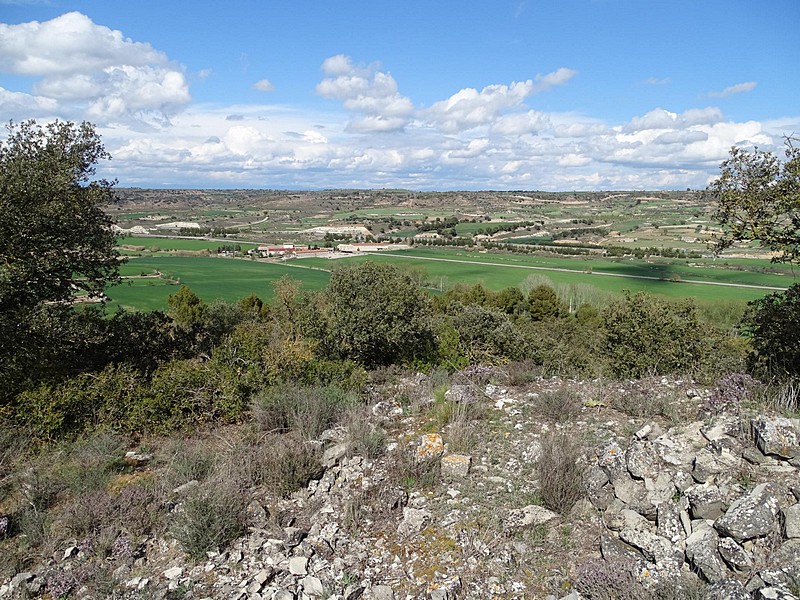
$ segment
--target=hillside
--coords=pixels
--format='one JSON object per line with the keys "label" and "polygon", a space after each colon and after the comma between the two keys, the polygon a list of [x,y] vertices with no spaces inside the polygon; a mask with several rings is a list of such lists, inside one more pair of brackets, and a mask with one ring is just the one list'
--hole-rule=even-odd
{"label": "hillside", "polygon": [[[47,511],[56,524],[36,561],[28,556],[25,570],[2,583],[0,597],[155,598],[341,599],[372,598],[796,598],[800,590],[799,421],[780,417],[759,390],[740,378],[711,389],[669,377],[617,384],[539,377],[532,372],[472,367],[448,377],[389,370],[372,375],[368,404],[298,448],[293,434],[313,426],[319,410],[312,400],[289,418],[290,426],[275,445],[276,415],[255,412],[253,422],[176,439],[146,438],[134,446],[106,434],[90,438],[77,449],[37,461],[21,476],[31,487],[48,483],[60,490]],[[281,492],[304,475],[309,479],[296,492]],[[15,558],[5,550],[4,572]],[[27,522],[17,535],[32,535]]]}

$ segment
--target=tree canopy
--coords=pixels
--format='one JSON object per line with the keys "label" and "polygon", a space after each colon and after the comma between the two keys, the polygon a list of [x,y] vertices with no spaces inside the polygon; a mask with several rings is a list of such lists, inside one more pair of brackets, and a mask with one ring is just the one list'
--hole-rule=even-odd
{"label": "tree canopy", "polygon": [[0,311],[5,313],[41,303],[67,300],[78,290],[99,294],[118,274],[118,262],[111,220],[100,207],[113,199],[112,183],[105,180],[92,180],[97,162],[109,157],[92,125],[85,122],[79,125],[68,122],[55,121],[43,127],[32,120],[19,124],[9,123],[7,140],[0,142]]}
{"label": "tree canopy", "polygon": [[722,163],[719,178],[707,188],[715,197],[718,204],[715,216],[724,228],[724,234],[718,241],[717,250],[725,249],[740,241],[757,240],[763,246],[778,253],[773,260],[791,262],[800,262],[800,148],[794,147],[792,138],[786,138],[785,162],[773,153],[755,149],[751,151],[735,148],[730,151],[730,158]]}

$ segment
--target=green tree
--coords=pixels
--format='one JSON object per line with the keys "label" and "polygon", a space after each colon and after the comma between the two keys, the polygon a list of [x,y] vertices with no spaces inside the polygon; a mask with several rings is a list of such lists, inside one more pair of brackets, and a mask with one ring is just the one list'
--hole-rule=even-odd
{"label": "green tree", "polygon": [[119,265],[111,219],[103,212],[102,206],[113,201],[112,183],[104,180],[92,180],[98,162],[109,157],[92,125],[56,121],[43,127],[30,120],[19,124],[9,123],[8,138],[0,144],[0,312],[5,314],[42,303],[69,300],[78,291],[97,294],[118,277]]}
{"label": "green tree", "polygon": [[698,372],[710,351],[708,330],[699,323],[696,307],[691,300],[672,302],[642,292],[633,295],[627,294],[624,299],[609,306],[603,314],[605,324],[607,352],[613,373],[620,377],[631,378],[680,372]]}
{"label": "green tree", "polygon": [[168,296],[167,303],[168,307],[167,314],[173,319],[175,323],[185,328],[189,329],[195,326],[206,324],[206,319],[207,305],[190,287],[183,285],[176,293]]}
{"label": "green tree", "polygon": [[339,358],[351,358],[368,366],[388,364],[410,358],[424,352],[431,341],[431,315],[428,296],[416,284],[411,276],[395,265],[374,263],[369,261],[361,264],[345,266],[334,271],[326,292],[329,345]]}
{"label": "green tree", "polygon": [[800,377],[800,292],[800,284],[795,284],[784,292],[776,292],[750,303],[750,310],[743,319],[743,325],[752,335],[754,353],[751,358],[755,366],[770,375]]}
{"label": "green tree", "polygon": [[9,123],[7,139],[0,141],[0,341],[0,404],[4,404],[20,390],[26,380],[37,380],[38,371],[47,370],[41,361],[42,352],[48,353],[54,339],[63,345],[70,340],[63,340],[56,325],[66,314],[65,304],[78,293],[101,294],[107,285],[118,280],[119,265],[111,219],[103,212],[102,206],[114,200],[111,181],[93,179],[98,162],[109,157],[92,125],[57,121],[42,127],[31,120],[19,124]]}
{"label": "green tree", "polygon": [[549,318],[553,318],[565,315],[568,312],[566,306],[561,302],[556,293],[552,288],[546,285],[539,285],[531,290],[527,299],[527,307],[530,318],[534,321],[540,321]]}
{"label": "green tree", "polygon": [[792,138],[786,138],[785,162],[774,154],[756,149],[751,152],[738,148],[731,149],[730,158],[722,163],[719,178],[710,185],[708,191],[717,201],[716,218],[723,226],[724,232],[717,245],[718,251],[727,248],[740,241],[758,240],[764,247],[779,253],[773,260],[795,262],[800,260],[800,148],[794,147]]}

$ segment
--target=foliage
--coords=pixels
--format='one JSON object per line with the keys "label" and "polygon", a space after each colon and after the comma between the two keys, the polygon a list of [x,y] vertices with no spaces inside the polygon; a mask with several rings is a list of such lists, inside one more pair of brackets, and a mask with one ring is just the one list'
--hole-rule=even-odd
{"label": "foliage", "polygon": [[206,551],[223,547],[243,533],[246,527],[245,496],[234,480],[222,479],[194,488],[184,502],[172,526],[172,533],[189,555],[198,560],[204,558]]}
{"label": "foliage", "polygon": [[92,125],[56,121],[43,127],[31,120],[20,124],[10,123],[8,139],[0,143],[0,267],[0,313],[15,312],[41,303],[68,300],[79,290],[89,293],[101,293],[109,282],[115,280],[119,266],[110,219],[100,207],[113,200],[112,183],[102,180],[92,182],[97,162],[109,158]]}
{"label": "foliage", "polygon": [[784,292],[776,292],[749,303],[750,309],[743,319],[744,328],[751,334],[754,353],[752,357],[753,366],[766,374],[781,377],[796,377],[800,376],[800,309],[800,284],[795,284]]}
{"label": "foliage", "polygon": [[251,412],[254,419],[264,431],[285,433],[291,431],[297,433],[302,440],[315,440],[326,429],[334,425],[343,414],[358,403],[357,397],[353,394],[332,386],[324,387],[305,387],[294,385],[278,385],[263,390],[255,396],[251,406]]}
{"label": "foliage", "polygon": [[605,323],[606,343],[611,369],[617,377],[634,378],[657,374],[661,375],[676,372],[693,372],[698,370],[709,351],[707,330],[699,321],[695,305],[689,299],[672,303],[642,292],[632,296],[628,294],[625,298],[611,305],[603,314]]}
{"label": "foliage", "polygon": [[525,354],[525,341],[507,314],[475,305],[463,306],[455,303],[451,308],[451,323],[458,335],[458,342],[468,358],[468,363],[479,363],[494,364],[510,359],[514,360],[522,358]]}
{"label": "foliage", "polygon": [[528,295],[526,308],[529,315],[532,320],[537,321],[563,316],[568,312],[567,308],[559,299],[555,291],[551,287],[544,285],[539,285],[532,289]]}
{"label": "foliage", "polygon": [[411,276],[396,266],[389,264],[380,264],[369,261],[361,264],[345,266],[335,270],[325,294],[328,306],[328,343],[337,357],[353,359],[367,366],[383,365],[410,359],[425,348],[432,339],[428,296],[414,282]]}
{"label": "foliage", "polygon": [[786,138],[785,162],[772,153],[755,149],[751,152],[738,148],[731,148],[730,158],[722,163],[720,177],[707,188],[718,202],[715,218],[724,226],[725,233],[718,243],[718,251],[728,247],[739,241],[758,240],[761,245],[779,253],[773,260],[797,262],[800,258],[800,148],[794,147],[792,138]]}

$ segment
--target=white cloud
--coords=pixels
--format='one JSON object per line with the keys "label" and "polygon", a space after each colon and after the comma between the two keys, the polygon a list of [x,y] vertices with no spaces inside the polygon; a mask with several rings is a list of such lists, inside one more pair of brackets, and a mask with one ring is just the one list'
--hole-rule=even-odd
{"label": "white cloud", "polygon": [[726,97],[732,95],[749,92],[753,90],[758,84],[753,81],[734,84],[736,85],[729,86],[720,91],[713,91],[708,93],[708,96],[713,97]]}
{"label": "white cloud", "polygon": [[274,86],[270,81],[266,79],[262,79],[253,84],[252,88],[259,91],[269,92],[274,91]]}
{"label": "white cloud", "polygon": [[170,115],[182,109],[190,100],[188,85],[182,69],[170,62],[164,54],[146,43],[132,41],[120,32],[94,23],[86,16],[77,12],[70,12],[46,22],[33,21],[16,25],[0,24],[0,72],[40,78],[33,87],[36,95],[56,102],[62,115],[83,114],[100,123],[132,121],[152,125],[166,123]]}
{"label": "white cloud", "polygon": [[[446,100],[434,103],[430,108],[423,112],[423,117],[435,126],[450,134],[496,123],[506,110],[522,108],[526,99],[533,94],[545,91],[557,85],[563,85],[578,73],[572,69],[561,68],[556,71],[543,75],[538,75],[532,80],[521,82],[513,82],[509,85],[499,84],[486,86],[479,92],[474,88],[464,88]],[[539,123],[532,123],[530,115],[495,125],[503,130],[523,129],[527,127],[534,130]]]}
{"label": "white cloud", "polygon": [[667,85],[671,83],[671,78],[667,77],[665,78],[661,78],[651,77],[643,82],[647,85],[659,86],[663,85]]}
{"label": "white cloud", "polygon": [[345,108],[355,114],[348,124],[348,131],[363,133],[393,131],[403,129],[408,123],[414,110],[413,104],[409,98],[400,95],[396,81],[390,74],[378,70],[378,66],[360,67],[353,65],[349,57],[342,55],[336,55],[325,60],[322,65],[323,72],[329,76],[321,81],[316,88],[317,94],[326,98],[340,100]]}
{"label": "white cloud", "polygon": [[7,118],[22,119],[27,118],[53,115],[57,109],[58,105],[56,101],[50,98],[32,95],[20,92],[13,92],[0,87],[0,112]]}

